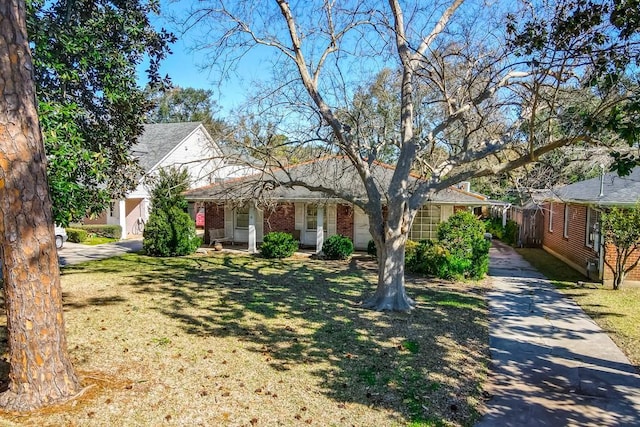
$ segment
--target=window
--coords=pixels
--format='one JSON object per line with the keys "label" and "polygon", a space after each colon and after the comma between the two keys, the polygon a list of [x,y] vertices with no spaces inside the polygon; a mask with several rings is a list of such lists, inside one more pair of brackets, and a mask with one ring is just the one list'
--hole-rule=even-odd
{"label": "window", "polygon": [[564,221],[563,234],[564,238],[568,238],[569,236],[569,218],[570,210],[569,205],[565,204],[564,209]]}
{"label": "window", "polygon": [[[316,205],[307,205],[306,210],[306,230],[312,231],[317,230],[317,226],[318,206]],[[323,230],[327,230],[327,220],[326,209],[323,216]]]}
{"label": "window", "polygon": [[594,245],[598,245],[599,235],[599,212],[591,208],[587,208],[587,212],[585,232],[585,245],[590,248],[594,248]]}
{"label": "window", "polygon": [[549,206],[549,221],[548,230],[549,232],[553,232],[553,220],[554,204],[552,201]]}
{"label": "window", "polygon": [[440,221],[441,214],[441,210],[439,206],[429,205],[424,205],[416,214],[409,235],[409,239],[416,241],[428,239],[437,239],[437,226]]}
{"label": "window", "polygon": [[111,201],[109,204],[109,215],[110,217],[114,217],[115,215],[115,202]]}
{"label": "window", "polygon": [[239,207],[235,209],[235,229],[248,229],[249,223],[249,206],[242,206],[244,207]]}

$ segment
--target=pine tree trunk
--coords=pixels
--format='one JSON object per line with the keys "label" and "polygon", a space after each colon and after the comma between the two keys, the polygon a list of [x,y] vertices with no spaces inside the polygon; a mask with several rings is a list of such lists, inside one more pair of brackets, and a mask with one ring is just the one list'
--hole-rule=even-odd
{"label": "pine tree trunk", "polygon": [[0,3],[0,220],[5,300],[9,342],[9,387],[0,397],[0,406],[10,410],[27,411],[65,400],[79,392],[79,383],[68,356],[64,326],[60,277],[46,173],[45,154],[36,109],[31,59],[26,32],[24,1],[8,0]]}
{"label": "pine tree trunk", "polygon": [[415,302],[406,295],[404,276],[405,244],[408,236],[398,233],[392,236],[387,236],[384,242],[380,242],[377,246],[378,268],[379,268],[377,288],[375,294],[363,303],[363,307],[381,311],[385,310],[392,311],[408,311],[414,308]]}

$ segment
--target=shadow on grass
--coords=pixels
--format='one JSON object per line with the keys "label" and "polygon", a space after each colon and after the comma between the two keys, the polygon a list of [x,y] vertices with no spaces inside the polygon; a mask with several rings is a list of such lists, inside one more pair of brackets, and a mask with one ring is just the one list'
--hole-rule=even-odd
{"label": "shadow on grass", "polygon": [[[311,366],[324,393],[338,402],[353,402],[403,413],[406,418],[418,424],[436,425],[453,422],[469,425],[478,416],[470,405],[469,393],[478,397],[480,388],[476,374],[464,371],[471,366],[482,367],[486,361],[487,326],[485,301],[481,296],[427,286],[428,280],[408,280],[407,289],[418,305],[412,313],[380,313],[362,309],[360,305],[364,294],[372,292],[375,281],[368,259],[355,258],[350,262],[329,262],[291,259],[283,261],[221,254],[209,257],[151,258],[135,254],[66,269],[65,274],[76,274],[90,271],[103,273],[129,271],[135,274],[134,291],[154,298],[153,310],[178,321],[185,333],[197,336],[235,337],[242,341],[246,348],[263,356],[274,370],[287,371],[300,364]],[[86,304],[107,302],[97,299]]]}

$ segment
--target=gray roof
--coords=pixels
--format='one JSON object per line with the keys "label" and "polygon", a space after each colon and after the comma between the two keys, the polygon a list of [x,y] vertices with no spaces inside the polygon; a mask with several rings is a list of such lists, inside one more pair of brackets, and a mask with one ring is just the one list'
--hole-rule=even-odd
{"label": "gray roof", "polygon": [[139,138],[137,143],[133,145],[132,149],[133,155],[137,157],[144,171],[148,172],[161,162],[172,150],[200,126],[201,122],[186,122],[182,123],[168,123],[144,124],[144,132]]}
{"label": "gray roof", "polygon": [[[185,196],[190,200],[235,201],[258,200],[279,200],[296,201],[337,199],[332,192],[344,195],[346,200],[366,200],[366,192],[362,181],[348,159],[341,157],[328,157],[284,168],[221,182],[204,187],[187,191]],[[440,204],[479,205],[492,204],[484,196],[451,187],[434,194],[430,200]],[[372,166],[372,174],[384,198],[384,188],[387,188],[394,171],[393,166],[377,163]],[[417,184],[419,179],[413,178],[412,183]]]}
{"label": "gray roof", "polygon": [[[618,176],[617,173],[610,172],[601,177],[594,178],[561,187],[553,190],[546,195],[545,199],[549,201],[558,201],[570,203],[594,205],[595,206],[630,206],[636,204],[640,198],[640,167],[636,167],[629,176],[623,177]],[[602,196],[601,193],[601,183],[602,185]]]}

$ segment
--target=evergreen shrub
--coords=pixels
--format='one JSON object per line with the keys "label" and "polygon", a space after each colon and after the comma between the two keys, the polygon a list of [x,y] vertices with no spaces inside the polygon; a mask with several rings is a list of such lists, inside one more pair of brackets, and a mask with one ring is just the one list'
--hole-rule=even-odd
{"label": "evergreen shrub", "polygon": [[488,272],[489,252],[490,243],[484,236],[486,231],[484,223],[477,219],[470,211],[460,211],[438,226],[438,239],[441,246],[449,252],[449,272],[452,278],[463,277],[475,279],[480,279]]}
{"label": "evergreen shrub", "polygon": [[88,235],[87,231],[82,229],[76,228],[66,228],[65,230],[67,234],[68,238],[67,240],[70,242],[75,243],[81,243],[87,240],[88,236]]}
{"label": "evergreen shrub", "polygon": [[501,240],[510,245],[515,245],[518,240],[519,228],[517,223],[512,220],[508,220],[504,229],[503,237]]}
{"label": "evergreen shrub", "polygon": [[201,245],[201,240],[196,234],[195,224],[190,215],[179,208],[174,206],[167,211],[160,209],[155,209],[151,212],[143,233],[143,249],[148,255],[165,257],[172,256],[181,256],[193,253]]}
{"label": "evergreen shrub", "polygon": [[343,260],[348,258],[352,254],[354,250],[353,243],[348,237],[341,235],[333,235],[328,238],[323,244],[322,250],[324,254],[327,259],[336,260]]}
{"label": "evergreen shrub", "polygon": [[263,242],[260,248],[260,251],[263,257],[268,258],[276,258],[280,259],[292,256],[298,248],[298,243],[291,234],[283,232],[271,232],[264,236]]}

